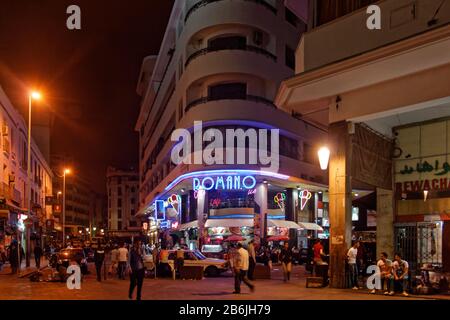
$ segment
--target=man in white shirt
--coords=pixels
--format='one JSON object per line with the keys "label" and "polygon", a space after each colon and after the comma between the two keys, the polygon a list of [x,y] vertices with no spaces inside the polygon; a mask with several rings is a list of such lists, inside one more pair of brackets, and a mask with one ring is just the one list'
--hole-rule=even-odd
{"label": "man in white shirt", "polygon": [[406,297],[410,295],[407,293],[409,274],[409,265],[407,261],[403,260],[402,261],[401,254],[397,253],[394,258],[393,267],[394,281],[402,284],[403,296],[404,296]]}
{"label": "man in white shirt", "polygon": [[[383,293],[386,295],[394,295],[394,278],[392,272],[392,261],[388,259],[387,260],[388,256],[386,252],[382,252],[380,258],[377,263],[378,271],[377,271],[380,277],[381,281],[381,290],[384,290],[385,284],[386,281],[387,283],[387,287],[385,292]],[[372,295],[376,293],[376,288],[371,291]]]}
{"label": "man in white shirt", "polygon": [[247,250],[243,248],[242,244],[238,242],[237,248],[238,248],[235,260],[233,263],[235,276],[235,291],[232,293],[238,294],[241,292],[240,287],[242,281],[249,287],[252,292],[254,291],[254,285],[249,281],[247,277],[247,273],[249,268],[249,254]]}
{"label": "man in white shirt", "polygon": [[128,259],[128,249],[126,248],[126,244],[123,245],[123,246],[118,249],[119,263],[119,278],[123,280],[125,280],[125,273],[127,265]]}
{"label": "man in white shirt", "polygon": [[357,257],[358,249],[360,245],[358,241],[354,243],[354,245],[348,250],[347,255],[347,260],[349,267],[350,282],[351,286],[354,290],[358,290],[359,289],[358,284],[358,274],[357,261]]}

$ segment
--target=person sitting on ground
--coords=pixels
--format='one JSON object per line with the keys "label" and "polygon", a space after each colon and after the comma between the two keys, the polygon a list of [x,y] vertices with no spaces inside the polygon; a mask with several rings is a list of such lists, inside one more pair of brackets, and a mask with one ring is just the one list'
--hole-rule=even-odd
{"label": "person sitting on ground", "polygon": [[[382,252],[380,256],[380,258],[377,263],[378,271],[381,281],[381,290],[384,290],[386,283],[386,291],[383,293],[386,295],[394,295],[394,278],[392,272],[392,261],[388,259],[388,256],[386,252]],[[376,293],[376,289],[373,289],[370,293],[375,294]]]}
{"label": "person sitting on ground", "polygon": [[402,294],[406,297],[410,295],[407,293],[409,276],[409,265],[407,261],[403,260],[402,260],[401,256],[398,252],[394,257],[393,268],[393,273],[395,282],[400,284],[402,287]]}

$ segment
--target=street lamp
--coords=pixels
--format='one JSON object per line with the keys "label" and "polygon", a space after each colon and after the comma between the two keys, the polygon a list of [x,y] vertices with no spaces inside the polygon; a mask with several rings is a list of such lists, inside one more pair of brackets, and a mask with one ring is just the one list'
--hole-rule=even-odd
{"label": "street lamp", "polygon": [[[36,91],[31,91],[29,94],[28,126],[27,147],[27,185],[28,183],[27,189],[28,197],[27,201],[28,211],[28,216],[32,217],[31,216],[31,127],[32,105],[32,100],[41,100],[41,94]],[[30,238],[30,231],[28,227],[26,230],[26,266],[29,267],[30,265],[30,253],[31,249]],[[19,273],[20,271],[20,265],[19,267]]]}
{"label": "street lamp", "polygon": [[66,169],[63,170],[63,177],[62,175],[63,181],[63,227],[62,225],[63,233],[63,248],[65,248],[66,239],[65,236],[65,215],[66,207],[65,203],[66,195],[66,175],[71,173],[71,170],[66,168]]}
{"label": "street lamp", "polygon": [[324,146],[325,147],[320,148],[318,152],[318,155],[321,169],[323,170],[327,170],[330,156],[330,151],[328,147]]}

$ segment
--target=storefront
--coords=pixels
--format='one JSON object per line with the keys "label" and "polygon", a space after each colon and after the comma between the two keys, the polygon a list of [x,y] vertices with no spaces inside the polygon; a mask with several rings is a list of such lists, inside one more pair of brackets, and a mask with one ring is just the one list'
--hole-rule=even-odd
{"label": "storefront", "polygon": [[184,244],[191,248],[202,248],[206,246],[222,246],[226,243],[234,241],[242,241],[247,242],[254,239],[258,243],[271,236],[281,236],[288,237],[291,245],[299,246],[307,238],[316,237],[325,230],[316,223],[326,216],[322,195],[326,192],[326,186],[309,184],[302,180],[280,174],[253,170],[209,170],[211,171],[193,172],[181,176],[174,180],[146,211],[146,219],[143,223],[148,223],[153,220],[158,221],[158,228],[164,232],[160,242],[167,243],[167,234],[171,234],[175,243]]}
{"label": "storefront", "polygon": [[402,252],[404,256],[416,270],[426,265],[442,268],[446,271],[450,271],[449,251],[450,231],[450,120],[444,119],[431,121],[419,124],[396,128],[397,140],[396,150],[395,171],[396,222],[395,227],[395,242],[396,250]]}

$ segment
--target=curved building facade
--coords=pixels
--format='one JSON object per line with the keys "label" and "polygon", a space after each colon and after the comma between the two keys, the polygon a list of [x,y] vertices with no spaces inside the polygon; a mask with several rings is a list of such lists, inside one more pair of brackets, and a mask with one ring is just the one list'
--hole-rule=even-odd
{"label": "curved building facade", "polygon": [[[269,216],[266,227],[272,224],[288,230],[288,222],[316,222],[317,206],[326,190],[326,175],[319,168],[316,149],[326,141],[327,131],[311,122],[302,121],[300,115],[290,115],[278,109],[273,102],[279,86],[283,80],[295,74],[295,51],[306,25],[284,6],[284,1],[268,0],[219,0],[190,0],[175,2],[158,56],[148,56],[143,62],[137,91],[142,97],[140,114],[136,126],[140,139],[140,165],[139,216],[147,223],[145,227],[154,235],[156,230],[165,228],[182,231],[189,226],[199,227],[199,234],[190,237],[209,243],[216,236],[207,226],[252,227],[255,215],[260,214]],[[213,128],[225,134],[228,129],[238,130],[279,129],[279,170],[274,174],[255,164],[173,164],[171,154],[175,144],[171,139],[174,129],[188,129],[194,138],[194,122],[202,121],[203,129]],[[303,190],[308,190],[312,208],[302,206],[299,196]],[[256,182],[243,185],[225,184],[228,178]],[[243,147],[248,155],[256,146],[249,139]],[[208,182],[199,190],[195,186],[206,178]],[[221,229],[224,234],[242,233]],[[278,194],[283,203],[274,200]],[[222,218],[223,222],[211,221]],[[158,218],[158,212],[165,212]]]}

